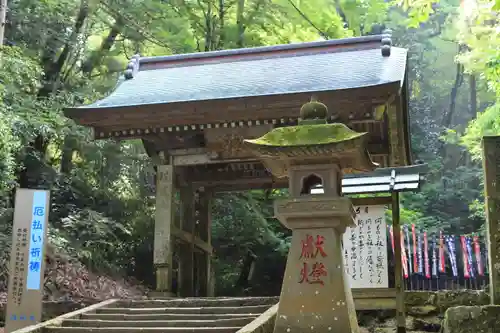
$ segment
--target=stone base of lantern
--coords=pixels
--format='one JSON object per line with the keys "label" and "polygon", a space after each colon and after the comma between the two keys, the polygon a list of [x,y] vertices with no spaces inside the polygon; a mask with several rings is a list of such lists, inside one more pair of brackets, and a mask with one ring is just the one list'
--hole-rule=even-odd
{"label": "stone base of lantern", "polygon": [[289,252],[281,294],[279,308],[273,333],[329,332],[358,333],[359,330],[350,287],[344,270],[342,250],[342,235],[345,231],[346,227],[355,226],[354,221],[355,213],[349,199],[342,197],[322,197],[307,196],[299,199],[280,200],[275,203],[275,213],[282,223],[293,231],[292,244]]}

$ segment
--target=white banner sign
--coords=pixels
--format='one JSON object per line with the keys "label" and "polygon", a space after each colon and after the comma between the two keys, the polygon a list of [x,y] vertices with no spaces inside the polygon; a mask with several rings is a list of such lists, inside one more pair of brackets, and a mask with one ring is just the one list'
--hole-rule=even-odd
{"label": "white banner sign", "polygon": [[385,212],[385,206],[355,206],[357,227],[347,229],[343,237],[343,242],[344,264],[350,283],[351,288],[388,288],[388,275],[387,242]]}

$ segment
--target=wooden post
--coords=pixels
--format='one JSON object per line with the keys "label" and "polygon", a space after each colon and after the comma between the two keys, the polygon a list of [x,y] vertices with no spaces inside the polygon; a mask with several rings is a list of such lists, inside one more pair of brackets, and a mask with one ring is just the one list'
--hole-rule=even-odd
{"label": "wooden post", "polygon": [[193,213],[191,222],[190,227],[191,240],[190,247],[190,254],[192,266],[191,267],[191,291],[190,296],[199,297],[198,292],[198,286],[199,280],[198,271],[199,271],[198,267],[199,265],[195,249],[195,239],[197,223],[199,223],[200,217],[200,193],[199,189],[196,189],[193,194],[194,194],[194,202],[192,208]]}
{"label": "wooden post", "polygon": [[41,190],[23,189],[18,188],[16,192],[14,218],[12,234],[12,242],[8,288],[7,311],[5,318],[6,323],[5,332],[13,332],[22,328],[39,323],[42,318],[42,302],[44,287],[45,254],[47,245],[48,215],[50,208],[50,192]]}
{"label": "wooden post", "polygon": [[[212,211],[213,193],[212,191],[206,191],[206,242],[211,246],[212,215]],[[206,286],[207,296],[214,296],[214,291],[212,287],[212,267],[211,263],[212,257],[212,253],[206,253],[206,278],[207,276]]]}
{"label": "wooden post", "polygon": [[155,230],[154,241],[154,263],[156,267],[156,291],[168,293],[171,291],[172,281],[172,253],[171,228],[174,218],[175,207],[174,206],[174,170],[172,165],[157,165],[156,194]]}
{"label": "wooden post", "polygon": [[406,331],[405,309],[404,298],[404,288],[402,270],[402,265],[401,256],[402,256],[401,241],[400,215],[399,198],[399,192],[392,192],[392,216],[394,244],[395,267],[394,271],[395,275],[396,303],[396,311],[397,333],[405,333]]}
{"label": "wooden post", "polygon": [[[180,260],[180,269],[181,273],[180,284],[180,292],[181,296],[186,297],[193,296],[194,276],[193,277],[194,263],[193,253],[194,239],[192,235],[180,244],[181,250],[179,254]],[[194,195],[192,187],[184,187],[180,189],[181,215],[181,230],[190,233],[194,225]]]}
{"label": "wooden post", "polygon": [[485,192],[485,203],[487,223],[487,235],[490,287],[490,296],[492,304],[500,304],[500,212],[500,136],[485,136],[483,139],[483,161]]}

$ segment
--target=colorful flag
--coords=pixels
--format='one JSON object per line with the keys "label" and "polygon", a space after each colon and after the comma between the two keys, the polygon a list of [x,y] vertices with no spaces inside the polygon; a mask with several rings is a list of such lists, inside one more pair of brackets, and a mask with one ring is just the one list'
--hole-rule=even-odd
{"label": "colorful flag", "polygon": [[407,278],[409,277],[408,272],[408,262],[406,254],[406,250],[404,244],[404,234],[402,230],[400,230],[401,240],[400,238],[401,244],[401,256],[403,272],[405,278]]}
{"label": "colorful flag", "polygon": [[462,256],[464,272],[464,276],[466,279],[470,278],[470,272],[468,260],[468,256],[466,243],[465,236],[461,235],[460,238],[462,250]]}
{"label": "colorful flag", "polygon": [[469,273],[470,271],[470,276],[471,278],[475,278],[474,264],[473,261],[472,241],[472,239],[470,236],[466,236],[465,240],[466,242],[467,254]]}
{"label": "colorful flag", "polygon": [[422,275],[423,275],[424,271],[423,258],[423,247],[422,234],[420,233],[419,232],[417,237],[418,247],[418,273]]}
{"label": "colorful flag", "polygon": [[484,274],[480,245],[478,236],[473,236],[474,248],[476,259],[477,267],[477,271],[479,276],[483,276]]}
{"label": "colorful flag", "polygon": [[413,248],[413,268],[414,272],[418,273],[419,272],[418,261],[417,251],[418,251],[417,247],[417,243],[415,226],[416,225],[412,224],[412,230]]}
{"label": "colorful flag", "polygon": [[408,256],[407,261],[408,259],[409,272],[410,276],[413,272],[412,261],[412,257],[411,244],[409,234],[408,225],[404,225],[405,239],[406,237],[407,243]]}
{"label": "colorful flag", "polygon": [[435,235],[433,238],[432,236],[432,276],[434,277],[438,277],[438,267],[437,248],[437,243]]}
{"label": "colorful flag", "polygon": [[458,276],[458,269],[457,267],[456,256],[455,241],[454,236],[446,236],[446,243],[448,247],[448,252],[449,258],[451,265],[454,278]]}
{"label": "colorful flag", "polygon": [[428,248],[428,243],[427,232],[424,232],[423,236],[424,240],[424,259],[425,275],[427,279],[430,279],[431,277],[430,269],[429,265]]}
{"label": "colorful flag", "polygon": [[439,240],[439,272],[444,273],[445,273],[445,256],[444,241],[444,237],[442,231],[440,231]]}

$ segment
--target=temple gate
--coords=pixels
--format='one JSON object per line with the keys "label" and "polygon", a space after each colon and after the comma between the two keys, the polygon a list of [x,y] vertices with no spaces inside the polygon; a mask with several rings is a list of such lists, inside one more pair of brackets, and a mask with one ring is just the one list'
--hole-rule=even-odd
{"label": "temple gate", "polygon": [[373,161],[379,164],[378,170],[360,177],[345,174],[341,182],[341,192],[345,195],[364,193],[393,193],[390,197],[353,199],[353,205],[392,204],[396,252],[395,287],[383,290],[353,291],[354,300],[369,305],[374,298],[384,300],[385,308],[398,308],[398,326],[404,326],[399,237],[398,192],[418,189],[421,170],[418,166],[408,167],[411,163],[408,110],[407,50],[392,46],[390,32],[380,35],[264,47],[156,57],[133,56],[116,89],[108,96],[92,104],[65,110],[65,114],[79,124],[92,127],[96,139],[141,139],[147,152],[156,165],[156,204],[154,262],[156,269],[156,290],[161,294],[184,296],[213,296],[213,285],[210,261],[212,250],[210,235],[211,226],[210,215],[212,198],[216,192],[258,189],[284,188],[288,186],[288,178],[276,178],[243,144],[243,139],[256,139],[274,128],[296,125],[300,119],[298,111],[313,95],[328,107],[327,121],[344,124],[356,132],[367,132],[367,149]]}

